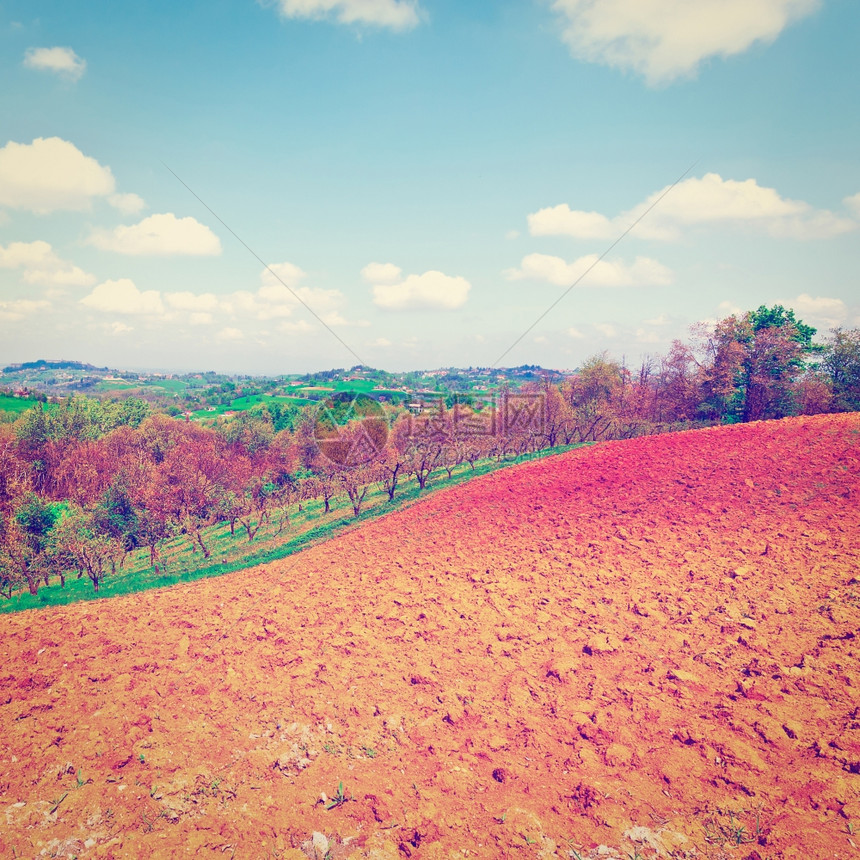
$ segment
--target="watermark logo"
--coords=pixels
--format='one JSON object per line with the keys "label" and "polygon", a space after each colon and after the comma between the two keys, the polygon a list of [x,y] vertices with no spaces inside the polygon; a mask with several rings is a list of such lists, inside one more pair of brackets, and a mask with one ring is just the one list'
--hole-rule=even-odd
{"label": "watermark logo", "polygon": [[333,394],[320,404],[316,412],[313,429],[314,442],[320,454],[333,465],[340,468],[355,468],[372,462],[380,457],[386,446],[389,431],[387,419],[383,408],[376,400],[361,392],[346,391]]}
{"label": "watermark logo", "polygon": [[506,391],[496,395],[484,395],[479,399],[471,392],[452,393],[445,399],[437,396],[428,401],[417,401],[412,404],[407,437],[414,441],[447,443],[454,440],[481,437],[543,436],[546,426],[546,412],[545,395],[541,392],[522,393]]}
{"label": "watermark logo", "polygon": [[505,392],[500,399],[501,431],[504,436],[543,436],[546,426],[546,408],[545,395],[541,392],[528,393],[514,392]]}

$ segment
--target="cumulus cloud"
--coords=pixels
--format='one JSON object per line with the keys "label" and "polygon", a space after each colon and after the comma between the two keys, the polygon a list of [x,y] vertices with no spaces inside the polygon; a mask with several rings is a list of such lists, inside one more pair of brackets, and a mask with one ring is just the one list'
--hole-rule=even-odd
{"label": "cumulus cloud", "polygon": [[31,242],[13,242],[6,246],[0,245],[0,269],[20,269],[24,283],[52,286],[87,286],[95,282],[96,278],[73,264],[57,256],[49,243],[41,240]]}
{"label": "cumulus cloud", "polygon": [[[740,306],[733,302],[728,300],[725,300],[719,303],[718,307],[721,317],[734,315],[739,317],[743,315],[744,311]],[[716,322],[716,319],[708,321],[711,322]]]}
{"label": "cumulus cloud", "polygon": [[217,236],[207,227],[192,217],[177,218],[173,213],[153,214],[134,225],[120,225],[110,231],[96,229],[87,241],[98,248],[124,254],[137,256],[150,255],[193,255],[200,256],[221,254],[221,243]]}
{"label": "cumulus cloud", "polygon": [[373,347],[382,348],[387,348],[392,346],[392,341],[384,337],[380,337],[369,343],[369,346]]}
{"label": "cumulus cloud", "polygon": [[371,262],[362,269],[360,274],[365,281],[371,284],[386,284],[395,283],[400,280],[402,273],[401,268],[392,263],[385,263]]}
{"label": "cumulus cloud", "polygon": [[414,28],[420,21],[420,6],[413,0],[276,0],[280,13],[287,18],[320,19],[332,19],[343,24],[364,24],[402,31]]}
{"label": "cumulus cloud", "polygon": [[554,0],[553,5],[563,25],[562,36],[575,58],[641,74],[651,86],[666,83],[679,77],[693,74],[704,59],[715,56],[726,57],[744,52],[757,42],[772,42],[791,23],[813,13],[820,5],[820,0],[691,0]]}
{"label": "cumulus cloud", "polygon": [[343,293],[338,290],[330,290],[300,286],[288,289],[281,284],[261,287],[256,293],[242,292],[232,294],[228,299],[235,307],[261,320],[290,316],[298,309],[302,307],[301,301],[323,319],[328,315],[335,314],[344,302]]}
{"label": "cumulus cloud", "polygon": [[663,326],[668,325],[670,321],[669,317],[665,313],[661,313],[656,317],[649,319],[644,320],[644,324],[652,326]]}
{"label": "cumulus cloud", "polygon": [[562,204],[545,208],[527,216],[530,234],[534,236],[565,235],[583,239],[604,238],[623,232],[608,218],[600,213],[577,210],[571,210],[567,204]]}
{"label": "cumulus cloud", "polygon": [[614,287],[670,284],[673,280],[673,273],[666,266],[648,257],[637,257],[631,266],[619,261],[599,260],[596,254],[584,256],[570,263],[559,257],[534,253],[524,257],[519,268],[510,269],[503,273],[510,280],[539,280],[558,286],[568,286],[575,282],[592,266],[581,282],[585,286]]}
{"label": "cumulus cloud", "polygon": [[[189,323],[199,325],[212,323],[218,315],[257,321],[284,320],[304,311],[303,304],[311,309],[329,326],[369,325],[366,321],[350,321],[342,315],[346,299],[340,290],[309,287],[298,283],[307,276],[302,269],[290,262],[272,264],[260,274],[260,287],[256,290],[239,290],[220,296],[210,292],[196,293],[185,291],[165,293],[162,300],[170,312],[189,313]],[[290,318],[289,325],[280,325],[280,331],[305,332],[313,327],[306,321],[294,321]]]}
{"label": "cumulus cloud", "polygon": [[221,329],[216,336],[220,341],[239,341],[244,339],[244,333],[239,329],[235,327],[226,327]]}
{"label": "cumulus cloud", "polygon": [[139,195],[132,193],[120,193],[111,195],[108,199],[108,203],[124,215],[131,215],[136,214],[145,208],[145,202]]}
{"label": "cumulus cloud", "polygon": [[159,292],[154,290],[140,291],[131,279],[124,278],[116,280],[108,280],[96,286],[90,294],[81,299],[81,303],[95,310],[108,313],[160,315],[164,313],[164,306]]}
{"label": "cumulus cloud", "polygon": [[[223,295],[207,292],[178,291],[162,293],[156,290],[140,291],[131,279],[110,280],[98,285],[81,302],[94,310],[110,313],[158,315],[166,323],[184,322],[193,326],[221,325],[219,339],[236,340],[235,332],[248,336],[259,327],[259,323],[277,320],[279,332],[302,333],[314,330],[306,319],[294,319],[298,312],[304,312],[299,297],[329,326],[368,326],[368,321],[347,319],[342,313],[346,298],[340,291],[298,286],[288,289],[274,278],[267,269],[260,274],[261,286],[256,290],[239,290]],[[271,266],[274,271],[299,278],[304,276],[303,271],[290,262]],[[227,323],[242,324],[240,328]]]}
{"label": "cumulus cloud", "polygon": [[292,286],[305,278],[306,274],[300,267],[290,262],[283,262],[269,265],[261,274],[261,282],[263,287],[275,286],[283,288],[284,284]]}
{"label": "cumulus cloud", "polygon": [[297,321],[287,320],[278,323],[277,328],[279,331],[290,334],[302,334],[311,332],[315,330],[306,320],[302,319]]}
{"label": "cumulus cloud", "polygon": [[[683,227],[708,224],[726,224],[755,225],[774,236],[804,239],[827,238],[857,229],[857,222],[838,216],[827,210],[817,210],[805,202],[782,197],[775,189],[761,186],[753,178],[742,181],[724,179],[716,173],[709,173],[702,177],[684,180],[671,190],[647,216],[632,230],[632,235],[645,239],[669,241],[679,238]],[[545,208],[527,216],[530,234],[534,236],[565,235],[580,239],[616,239],[667,191],[667,185],[630,210],[612,218],[594,211],[573,210],[566,204]]]}
{"label": "cumulus cloud", "polygon": [[661,343],[665,340],[658,332],[644,327],[640,327],[635,330],[635,338],[637,343],[644,344],[654,344]]}
{"label": "cumulus cloud", "polygon": [[416,274],[408,275],[405,279],[392,283],[375,284],[372,288],[374,305],[391,310],[435,309],[452,310],[463,306],[467,300],[471,285],[465,278],[457,276],[452,277],[434,269],[420,275]]}
{"label": "cumulus cloud", "polygon": [[827,329],[839,326],[844,323],[848,314],[848,309],[842,299],[820,296],[814,297],[807,293],[803,293],[794,298],[781,303],[785,306],[792,308],[800,319],[820,329]]}
{"label": "cumulus cloud", "polygon": [[58,137],[34,139],[30,145],[10,141],[0,149],[0,206],[29,210],[41,214],[59,210],[88,210],[94,198],[112,195],[115,189],[115,181],[110,169],[101,165],[94,159],[85,155],[71,143]]}
{"label": "cumulus cloud", "polygon": [[54,73],[73,81],[79,80],[86,70],[86,61],[81,58],[69,47],[55,47],[29,48],[25,54],[24,63],[25,67]]}
{"label": "cumulus cloud", "polygon": [[846,207],[855,217],[860,217],[860,192],[852,196],[846,197],[843,201]]}
{"label": "cumulus cloud", "polygon": [[211,312],[217,310],[221,307],[221,301],[214,293],[204,293],[196,294],[189,291],[178,292],[165,294],[164,299],[166,303],[171,309],[199,313]]}
{"label": "cumulus cloud", "polygon": [[607,323],[594,323],[593,328],[600,334],[607,338],[613,338],[616,336],[617,332],[616,328],[612,325]]}
{"label": "cumulus cloud", "polygon": [[17,321],[33,314],[47,310],[50,306],[49,302],[42,300],[36,300],[20,299],[22,300],[4,301],[0,301],[0,319],[11,321]]}

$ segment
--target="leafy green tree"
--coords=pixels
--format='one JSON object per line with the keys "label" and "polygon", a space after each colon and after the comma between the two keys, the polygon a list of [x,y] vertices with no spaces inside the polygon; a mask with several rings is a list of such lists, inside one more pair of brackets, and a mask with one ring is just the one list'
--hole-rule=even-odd
{"label": "leafy green tree", "polygon": [[762,306],[741,316],[733,315],[717,323],[711,332],[705,333],[703,348],[706,357],[702,363],[703,416],[721,420],[750,421],[796,414],[798,410],[793,385],[804,371],[806,358],[820,351],[821,347],[811,341],[817,331],[796,318],[793,310],[776,305],[771,308]]}
{"label": "leafy green tree", "polygon": [[596,441],[608,437],[615,419],[624,402],[624,394],[627,383],[626,372],[622,365],[609,357],[607,352],[601,352],[584,362],[576,376],[564,383],[562,387],[562,394],[570,409],[568,429],[564,437],[568,441]]}
{"label": "leafy green tree", "polygon": [[124,425],[136,429],[152,412],[150,405],[140,398],[129,397],[113,402],[110,407],[110,416],[111,430]]}
{"label": "leafy green tree", "polygon": [[98,531],[116,540],[122,551],[122,560],[125,561],[125,555],[141,546],[140,517],[122,477],[114,480],[93,511],[93,522]]}
{"label": "leafy green tree", "polygon": [[0,595],[9,600],[22,583],[22,578],[17,564],[7,550],[7,541],[9,525],[9,517],[0,510]]}
{"label": "leafy green tree", "polygon": [[95,511],[89,511],[74,503],[69,503],[57,522],[52,534],[52,550],[58,558],[71,560],[78,569],[87,575],[93,584],[94,590],[98,592],[108,564],[113,568],[117,557],[124,551],[121,541],[100,529],[98,516]]}
{"label": "leafy green tree", "polygon": [[48,453],[47,448],[50,437],[47,414],[40,402],[33,407],[26,411],[15,425],[15,431],[18,455],[24,460],[29,463],[32,482],[36,491],[41,491],[47,487],[49,476]]}
{"label": "leafy green tree", "polygon": [[31,594],[36,596],[41,579],[48,585],[50,572],[47,555],[53,529],[61,511],[61,505],[46,502],[33,493],[29,493],[20,500],[12,515],[5,519],[1,551],[3,560],[0,564],[25,581]]}

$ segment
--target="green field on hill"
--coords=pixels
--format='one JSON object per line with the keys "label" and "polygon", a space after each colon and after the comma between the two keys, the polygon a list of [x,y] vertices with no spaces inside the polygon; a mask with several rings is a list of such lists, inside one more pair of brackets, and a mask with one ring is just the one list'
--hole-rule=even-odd
{"label": "green field on hill", "polygon": [[[31,408],[36,404],[37,400],[29,398],[21,398],[0,394],[0,411],[12,412],[17,413],[22,413]],[[50,408],[51,404],[45,404],[46,408]]]}

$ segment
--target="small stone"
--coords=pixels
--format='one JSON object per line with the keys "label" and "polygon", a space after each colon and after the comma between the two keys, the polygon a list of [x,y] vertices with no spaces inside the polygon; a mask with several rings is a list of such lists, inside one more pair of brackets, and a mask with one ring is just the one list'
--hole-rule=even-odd
{"label": "small stone", "polygon": [[312,847],[316,856],[319,858],[324,858],[329,849],[329,839],[322,833],[314,831],[312,835]]}
{"label": "small stone", "polygon": [[602,632],[591,637],[583,649],[584,653],[591,655],[606,653],[611,653],[619,649],[620,643],[614,638]]}

